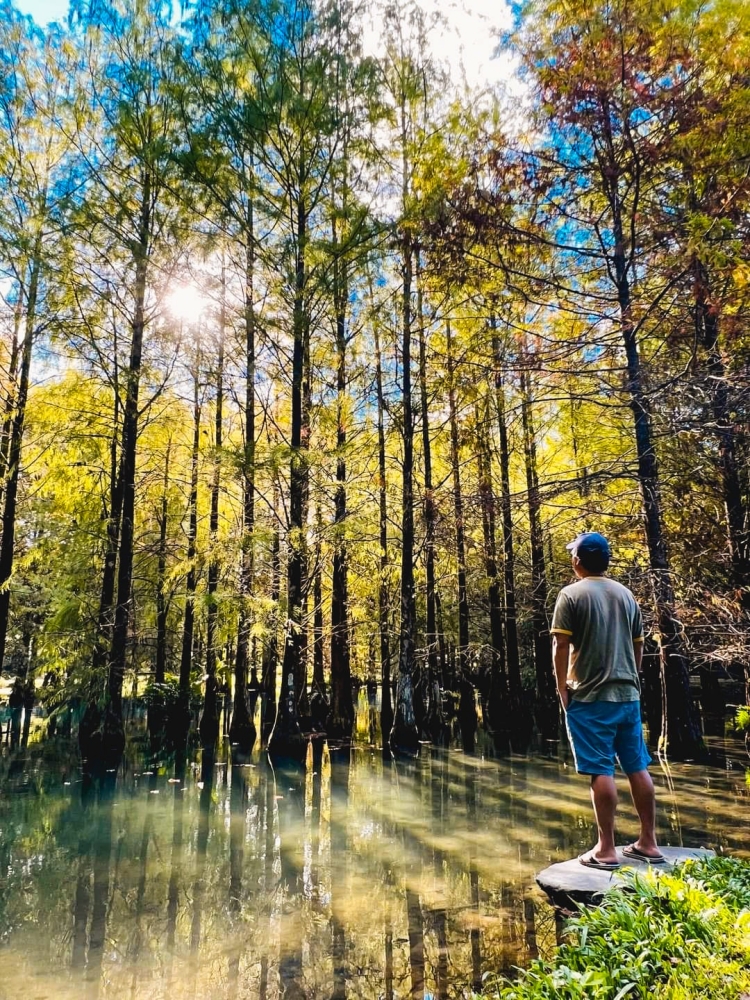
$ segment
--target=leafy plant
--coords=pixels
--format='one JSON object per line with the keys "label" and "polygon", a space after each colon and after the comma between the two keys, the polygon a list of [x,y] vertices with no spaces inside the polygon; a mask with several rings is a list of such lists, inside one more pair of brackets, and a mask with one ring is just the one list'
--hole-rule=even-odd
{"label": "leafy plant", "polygon": [[514,984],[499,979],[483,995],[501,1000],[622,1000],[626,997],[660,1000],[725,1000],[739,997],[750,988],[750,863],[734,859],[719,857],[687,862],[671,874],[650,872],[645,876],[633,876],[631,885],[612,891],[599,908],[586,908],[567,925],[566,938],[553,962],[537,961]]}
{"label": "leafy plant", "polygon": [[173,712],[178,705],[180,697],[179,684],[176,677],[168,677],[163,683],[151,682],[144,692],[144,702],[149,707],[156,707],[166,713]]}

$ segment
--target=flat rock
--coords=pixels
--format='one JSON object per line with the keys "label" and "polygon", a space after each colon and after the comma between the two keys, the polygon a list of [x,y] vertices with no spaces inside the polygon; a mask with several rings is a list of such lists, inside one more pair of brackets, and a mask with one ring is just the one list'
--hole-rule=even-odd
{"label": "flat rock", "polygon": [[[664,847],[660,849],[666,860],[666,864],[652,866],[635,859],[623,858],[623,868],[610,871],[593,869],[580,864],[577,858],[555,864],[545,869],[536,876],[536,882],[547,894],[554,905],[566,908],[574,909],[576,903],[596,904],[607,891],[623,883],[623,872],[627,870],[643,871],[652,868],[656,871],[670,870],[676,864],[689,859],[713,856],[715,852],[701,848]],[[618,856],[622,857],[621,853],[622,847],[617,847]]]}

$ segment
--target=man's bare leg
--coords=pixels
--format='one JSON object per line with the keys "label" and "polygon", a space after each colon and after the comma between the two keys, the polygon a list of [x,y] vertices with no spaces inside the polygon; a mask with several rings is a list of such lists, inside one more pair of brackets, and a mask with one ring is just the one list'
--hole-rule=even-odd
{"label": "man's bare leg", "polygon": [[599,836],[598,842],[588,855],[598,861],[606,863],[618,862],[615,848],[614,827],[617,804],[617,791],[614,778],[608,775],[594,775],[591,779],[591,795]]}
{"label": "man's bare leg", "polygon": [[634,845],[639,852],[652,857],[661,857],[655,837],[655,795],[653,782],[648,771],[644,769],[627,775],[629,782],[634,805],[640,821],[640,835]]}

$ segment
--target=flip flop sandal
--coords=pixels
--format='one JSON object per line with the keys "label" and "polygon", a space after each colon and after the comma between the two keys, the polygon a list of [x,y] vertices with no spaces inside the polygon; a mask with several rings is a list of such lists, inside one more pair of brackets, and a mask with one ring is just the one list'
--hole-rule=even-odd
{"label": "flip flop sandal", "polygon": [[579,864],[597,870],[610,871],[614,871],[620,868],[621,864],[618,862],[603,862],[598,860],[592,855],[582,855],[578,857]]}
{"label": "flip flop sandal", "polygon": [[662,855],[650,856],[641,851],[633,844],[624,847],[621,852],[624,857],[645,862],[649,864],[656,864],[658,865],[666,863],[666,858]]}

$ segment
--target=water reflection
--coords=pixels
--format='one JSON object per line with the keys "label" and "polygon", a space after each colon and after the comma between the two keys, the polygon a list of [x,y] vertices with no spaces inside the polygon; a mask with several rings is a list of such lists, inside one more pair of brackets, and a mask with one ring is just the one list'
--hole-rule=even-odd
{"label": "water reflection", "polygon": [[[532,879],[537,869],[589,847],[592,833],[588,788],[564,759],[514,758],[497,761],[459,751],[423,747],[418,761],[392,762],[372,742],[369,712],[358,729],[360,743],[351,748],[330,748],[321,740],[312,741],[305,766],[273,769],[258,748],[250,758],[226,749],[217,754],[144,763],[131,755],[119,770],[93,780],[70,768],[70,749],[61,744],[22,750],[0,760],[0,999],[103,998],[138,1000],[329,998],[440,998],[467,995],[487,970],[509,970],[554,947],[554,922]],[[750,796],[739,751],[727,756],[725,769],[680,765],[654,774],[660,787],[661,842],[747,851]],[[621,837],[635,834],[635,820],[624,811]]]}

